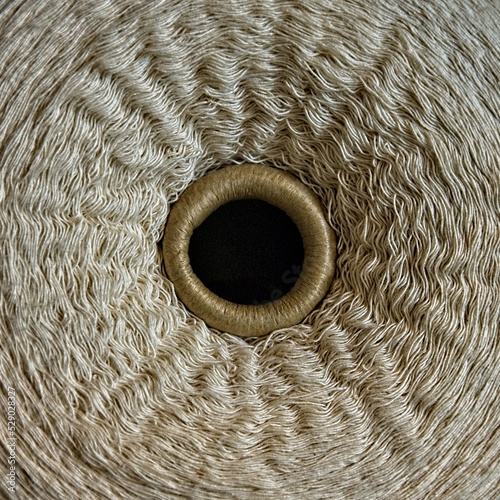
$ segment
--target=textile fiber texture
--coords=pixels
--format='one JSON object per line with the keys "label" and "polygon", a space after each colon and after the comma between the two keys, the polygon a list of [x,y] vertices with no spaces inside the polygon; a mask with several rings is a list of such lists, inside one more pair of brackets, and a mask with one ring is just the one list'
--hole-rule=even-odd
{"label": "textile fiber texture", "polygon": [[[24,499],[399,499],[492,499],[500,497],[500,136],[500,4],[494,0],[169,0],[165,1],[107,0],[5,0],[0,3],[0,430],[0,496]],[[191,183],[215,169],[249,163],[265,165],[292,173],[317,194],[338,240],[334,281],[324,300],[300,323],[259,338],[245,338],[212,329],[183,306],[166,274],[162,257],[162,237],[171,206]]]}

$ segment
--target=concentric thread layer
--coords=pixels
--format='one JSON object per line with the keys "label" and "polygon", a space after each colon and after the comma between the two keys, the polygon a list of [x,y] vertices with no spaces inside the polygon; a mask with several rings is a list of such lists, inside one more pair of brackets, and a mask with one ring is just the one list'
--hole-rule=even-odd
{"label": "concentric thread layer", "polygon": [[[485,1],[297,0],[87,1],[11,0],[0,6],[0,381],[4,403],[15,388],[15,484],[18,499],[278,498],[283,499],[493,499],[499,497],[500,453],[500,267],[499,4]],[[338,238],[335,283],[317,309],[299,324],[250,341],[212,330],[179,302],[162,267],[161,240],[170,208],[189,184],[218,167],[257,162],[288,171],[317,193]],[[8,417],[5,403],[0,413],[2,478],[7,473]],[[9,483],[1,479],[0,496],[7,496]]]}

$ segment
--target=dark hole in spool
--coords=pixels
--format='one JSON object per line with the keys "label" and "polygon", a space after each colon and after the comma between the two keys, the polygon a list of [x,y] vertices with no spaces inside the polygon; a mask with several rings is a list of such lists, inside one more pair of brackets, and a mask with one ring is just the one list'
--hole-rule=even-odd
{"label": "dark hole in spool", "polygon": [[287,214],[280,209],[262,200],[253,199],[231,201],[223,205],[210,214],[201,225],[194,230],[190,240],[189,255],[191,266],[194,272],[207,288],[220,297],[234,303],[243,304],[262,304],[276,299],[290,291],[300,275],[304,258],[304,248],[302,238],[296,225]]}

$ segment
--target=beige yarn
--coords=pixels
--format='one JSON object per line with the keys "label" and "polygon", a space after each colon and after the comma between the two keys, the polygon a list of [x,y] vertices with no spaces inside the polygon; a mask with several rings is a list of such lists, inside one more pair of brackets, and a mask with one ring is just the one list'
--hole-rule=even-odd
{"label": "beige yarn", "polygon": [[[499,10],[497,1],[343,0],[38,1],[11,0],[0,3],[0,376],[3,406],[0,412],[1,496],[7,497],[7,388],[16,390],[16,495],[19,499],[258,499],[492,499],[500,497],[500,375]],[[163,269],[161,240],[170,208],[187,186],[215,168],[248,163],[280,167],[297,177],[318,195],[337,238],[337,265],[332,288],[316,310],[297,325],[251,340],[211,329],[179,301]]]}
{"label": "beige yarn", "polygon": [[[168,275],[174,284],[176,292],[187,307],[213,327],[245,337],[263,335],[280,328],[290,327],[303,320],[325,295],[330,287],[335,267],[335,237],[324,216],[321,204],[312,191],[288,173],[259,165],[246,165],[226,168],[211,173],[191,185],[174,205],[168,219],[163,242],[163,254]],[[221,298],[207,289],[193,271],[189,261],[189,245],[193,231],[215,210],[229,200],[255,198],[263,200],[280,208],[294,221],[302,236],[305,252],[303,269],[297,282],[289,293],[264,305],[251,305],[235,304]]]}

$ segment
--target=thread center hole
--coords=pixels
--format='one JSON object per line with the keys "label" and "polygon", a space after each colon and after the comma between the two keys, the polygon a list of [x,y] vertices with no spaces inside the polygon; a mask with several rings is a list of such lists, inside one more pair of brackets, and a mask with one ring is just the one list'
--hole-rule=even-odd
{"label": "thread center hole", "polygon": [[262,200],[253,199],[231,201],[223,205],[210,214],[201,225],[194,230],[190,240],[189,257],[193,271],[207,288],[220,297],[233,303],[259,305],[275,300],[289,292],[296,282],[301,273],[304,257],[304,248],[302,238],[296,225],[284,211]]}

